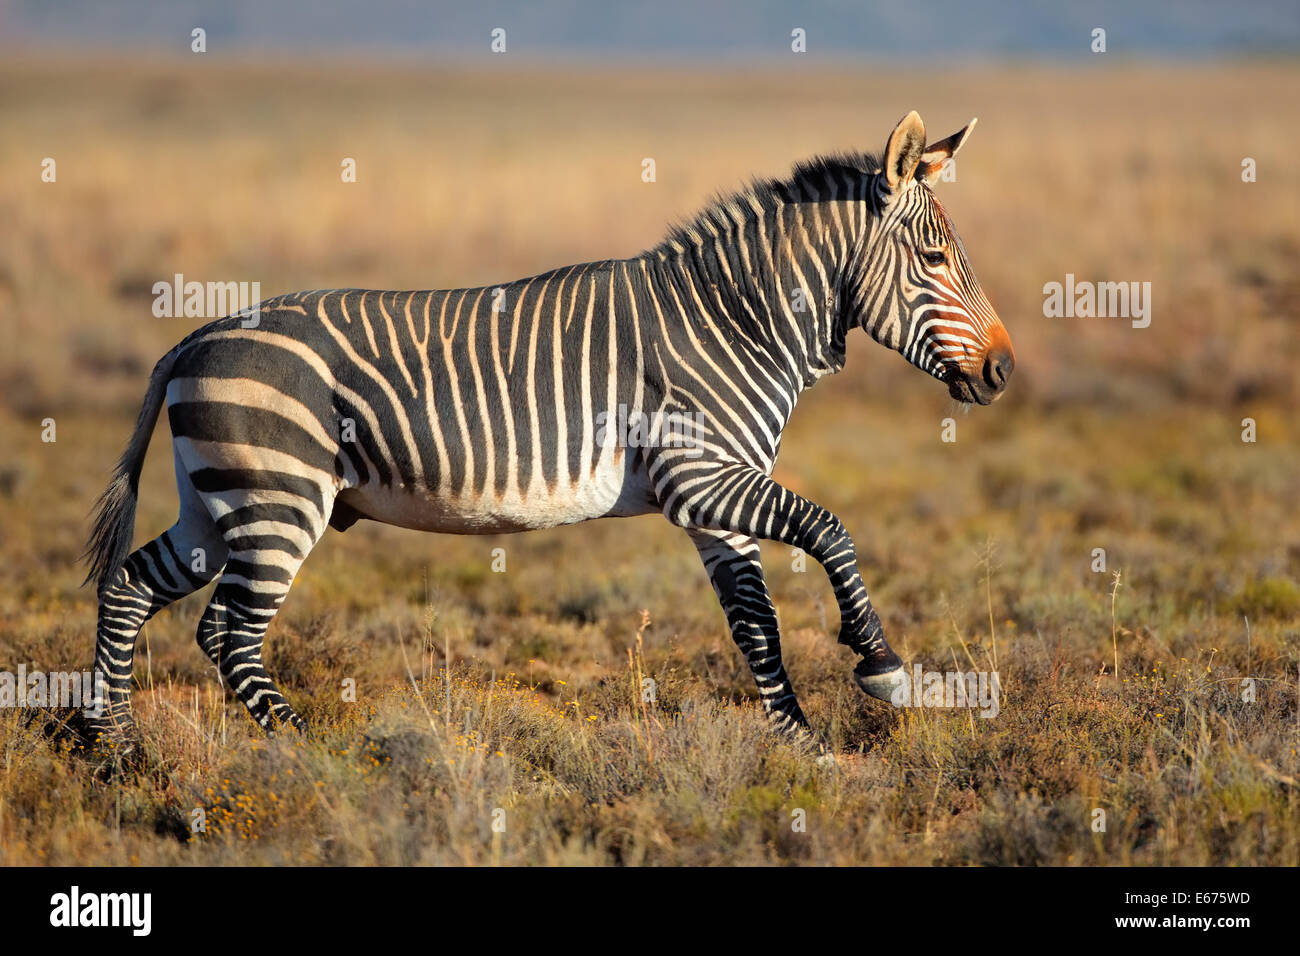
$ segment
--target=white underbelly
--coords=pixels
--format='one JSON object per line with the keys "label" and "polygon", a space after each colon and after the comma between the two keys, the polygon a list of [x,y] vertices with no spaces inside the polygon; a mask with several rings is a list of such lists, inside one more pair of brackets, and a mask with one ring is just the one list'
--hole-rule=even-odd
{"label": "white underbelly", "polygon": [[409,489],[398,486],[387,487],[371,485],[341,490],[338,500],[368,518],[393,525],[418,530],[468,534],[506,532],[554,527],[601,517],[645,514],[657,511],[645,473],[625,466],[627,459],[604,461],[588,476],[549,488],[540,483],[526,490],[507,489],[506,494],[468,494],[452,489]]}

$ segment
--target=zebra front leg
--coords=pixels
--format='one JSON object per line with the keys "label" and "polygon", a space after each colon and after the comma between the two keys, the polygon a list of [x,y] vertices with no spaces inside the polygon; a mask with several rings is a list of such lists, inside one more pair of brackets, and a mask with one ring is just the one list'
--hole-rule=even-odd
{"label": "zebra front leg", "polygon": [[725,614],[734,640],[745,658],[755,681],[765,710],[779,729],[787,730],[808,727],[782,661],[778,625],[775,609],[766,585],[760,560],[758,543],[754,537],[741,534],[697,529],[687,529],[700,555]]}
{"label": "zebra front leg", "polygon": [[833,587],[842,618],[838,640],[863,657],[854,670],[854,679],[862,690],[872,697],[891,702],[895,691],[907,681],[901,660],[887,644],[879,617],[871,603],[858,570],[855,547],[850,534],[836,515],[787,489],[756,468],[737,462],[706,463],[676,460],[656,478],[665,515],[675,523],[688,527],[719,529],[779,541],[803,550],[823,566]]}

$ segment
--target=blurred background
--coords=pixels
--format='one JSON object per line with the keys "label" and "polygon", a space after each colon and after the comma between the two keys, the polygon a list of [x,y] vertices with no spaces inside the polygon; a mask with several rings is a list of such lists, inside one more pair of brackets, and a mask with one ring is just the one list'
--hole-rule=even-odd
{"label": "blurred background", "polygon": [[[997,632],[1026,655],[1057,653],[1079,674],[1096,674],[1112,657],[1112,573],[1123,572],[1117,615],[1124,652],[1166,662],[1244,643],[1243,614],[1279,675],[1295,674],[1300,558],[1297,330],[1300,308],[1299,7],[1293,2],[1021,3],[663,2],[630,9],[591,0],[506,3],[67,2],[0,0],[0,613],[0,658],[79,668],[90,663],[95,596],[79,587],[87,515],[128,435],[154,360],[202,321],[152,316],[152,283],[172,279],[260,281],[263,296],[320,287],[424,288],[485,284],[591,259],[634,255],[718,193],[824,150],[880,150],[897,119],[916,108],[935,140],[980,117],[952,181],[936,188],[1016,346],[1017,372],[1003,401],[962,416],[939,385],[859,334],[850,340],[848,369],[807,393],[785,438],[777,478],[841,515],[859,543],[865,577],[895,646],[920,660],[947,662],[953,633]],[[401,673],[398,640],[435,629],[482,671],[526,670],[541,689],[598,683],[621,661],[642,608],[652,612],[648,651],[744,699],[753,691],[688,541],[656,517],[499,539],[422,536],[365,522],[314,552],[272,633],[269,655],[294,700],[308,699],[344,670],[386,680]],[[785,548],[764,546],[799,688],[814,722],[840,699],[847,658],[833,644],[835,606],[820,574],[795,574]],[[1084,280],[1151,283],[1151,323],[1044,316],[1044,283]],[[203,594],[149,624],[149,680],[211,681],[191,641]],[[171,524],[176,506],[164,421],[148,458],[136,528],[142,542]],[[509,546],[510,574],[488,574],[491,547]],[[940,442],[941,419],[956,415],[958,441]],[[356,183],[340,181],[343,158],[356,159]],[[656,160],[656,182],[642,182],[642,159]],[[43,159],[57,161],[57,181],[42,182]],[[192,52],[193,29],[205,30],[206,53]],[[1107,572],[1093,571],[1094,548],[1106,549]],[[1255,421],[1257,442],[1242,442],[1244,418]],[[850,744],[868,739],[871,727],[848,728]],[[46,419],[57,422],[57,442],[41,440]]]}

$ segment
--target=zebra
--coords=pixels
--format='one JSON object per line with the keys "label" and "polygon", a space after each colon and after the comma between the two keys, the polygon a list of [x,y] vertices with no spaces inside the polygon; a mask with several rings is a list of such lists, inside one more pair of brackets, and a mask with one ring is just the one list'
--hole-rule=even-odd
{"label": "zebra", "polygon": [[[893,128],[882,154],[840,153],[801,162],[785,179],[761,179],[712,203],[636,257],[577,264],[499,286],[439,291],[319,290],[281,295],[197,329],[157,361],[133,433],[97,508],[86,556],[99,600],[94,666],[106,690],[91,728],[102,742],[130,746],[136,732],[130,705],[134,645],[140,628],[157,610],[217,580],[197,629],[197,643],[261,728],[307,727],[262,666],[263,637],[307,555],[330,526],[342,532],[362,518],[418,530],[470,534],[512,532],[657,511],[688,534],[701,559],[772,724],[787,731],[809,730],[782,658],[777,618],[760,561],[758,539],[779,541],[818,560],[832,584],[840,613],[838,640],[860,656],[851,676],[868,696],[887,701],[907,679],[866,591],[849,531],[836,515],[771,478],[784,428],[802,391],[844,366],[847,332],[857,327],[943,383],[956,401],[986,406],[1002,394],[1015,363],[1009,336],[972,273],[963,244],[931,189],[976,123],[929,146],[915,110]],[[175,525],[130,554],[140,469],[162,405],[167,404],[180,509]],[[666,421],[653,441],[627,441],[608,425],[617,408],[622,421]]]}

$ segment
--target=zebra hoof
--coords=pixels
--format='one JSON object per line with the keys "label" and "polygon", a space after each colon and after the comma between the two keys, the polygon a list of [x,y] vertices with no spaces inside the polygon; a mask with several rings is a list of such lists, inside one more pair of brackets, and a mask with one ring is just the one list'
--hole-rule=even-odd
{"label": "zebra hoof", "polygon": [[98,744],[108,746],[118,746],[134,741],[139,734],[133,717],[129,711],[104,712],[97,716],[92,716],[79,710],[69,717],[68,726],[88,744]]}
{"label": "zebra hoof", "polygon": [[896,668],[879,674],[864,674],[855,669],[853,676],[859,687],[869,696],[898,706],[898,699],[909,685],[909,680],[904,667],[900,665]]}
{"label": "zebra hoof", "polygon": [[130,731],[124,732],[120,729],[104,730],[100,728],[91,728],[85,736],[89,749],[101,755],[125,758],[132,756],[136,752],[138,745],[138,737],[133,726]]}
{"label": "zebra hoof", "polygon": [[103,779],[111,779],[125,768],[141,766],[145,756],[133,725],[129,732],[124,732],[120,724],[107,728],[94,724],[79,728],[78,736],[82,742],[81,755],[88,759],[96,766]]}

